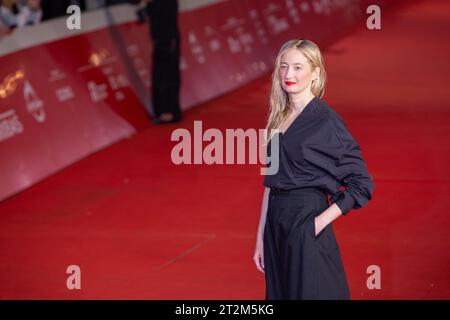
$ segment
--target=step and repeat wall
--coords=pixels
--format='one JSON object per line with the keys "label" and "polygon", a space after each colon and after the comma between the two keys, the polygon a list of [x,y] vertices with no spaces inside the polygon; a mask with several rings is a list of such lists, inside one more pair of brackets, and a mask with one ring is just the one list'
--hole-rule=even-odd
{"label": "step and repeat wall", "polygon": [[[118,5],[81,13],[81,30],[69,30],[64,17],[16,30],[0,40],[0,201],[28,187],[63,168],[148,126],[150,120],[151,58],[152,45],[148,25],[137,21],[135,7],[131,5]],[[309,38],[323,47],[342,36],[358,23],[365,23],[369,1],[347,0],[236,0],[220,1],[205,0],[201,1],[180,1],[179,21],[182,38],[181,72],[182,76],[181,102],[183,110],[233,90],[271,71],[275,57],[282,43],[293,38]],[[388,6],[391,1],[375,1],[379,6]]]}

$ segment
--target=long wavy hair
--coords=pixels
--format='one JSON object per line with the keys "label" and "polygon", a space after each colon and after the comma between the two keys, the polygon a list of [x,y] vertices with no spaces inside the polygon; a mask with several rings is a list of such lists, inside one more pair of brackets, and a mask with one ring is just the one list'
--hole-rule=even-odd
{"label": "long wavy hair", "polygon": [[280,82],[279,75],[280,66],[281,62],[281,58],[286,51],[291,48],[297,48],[307,59],[313,71],[318,66],[320,70],[318,78],[312,82],[311,89],[312,94],[317,97],[322,98],[325,90],[326,74],[324,66],[324,59],[318,46],[310,40],[304,39],[295,39],[287,42],[282,46],[276,58],[274,70],[272,74],[272,85],[270,97],[270,108],[266,127],[267,137],[267,142],[272,136],[273,129],[278,129],[294,109],[290,106],[288,95],[283,89]]}

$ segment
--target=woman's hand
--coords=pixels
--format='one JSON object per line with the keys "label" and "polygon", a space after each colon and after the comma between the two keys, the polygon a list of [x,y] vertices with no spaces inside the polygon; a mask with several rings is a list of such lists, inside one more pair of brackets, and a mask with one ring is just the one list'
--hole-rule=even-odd
{"label": "woman's hand", "polygon": [[322,216],[318,216],[316,217],[314,222],[315,226],[315,236],[316,236],[325,228],[327,224],[326,225],[323,221],[323,219],[319,218]]}
{"label": "woman's hand", "polygon": [[262,239],[258,239],[257,241],[253,259],[256,265],[257,269],[263,273],[265,272],[264,269],[265,269],[264,262],[264,258],[263,241]]}
{"label": "woman's hand", "polygon": [[315,218],[315,235],[317,236],[326,226],[334,221],[334,220],[342,215],[342,211],[341,210],[336,204],[337,203],[333,203],[332,205],[328,207],[328,208]]}

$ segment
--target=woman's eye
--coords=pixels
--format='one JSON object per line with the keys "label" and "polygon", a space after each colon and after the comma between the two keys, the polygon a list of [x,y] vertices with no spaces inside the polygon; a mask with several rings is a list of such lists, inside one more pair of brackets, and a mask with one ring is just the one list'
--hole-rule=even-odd
{"label": "woman's eye", "polygon": [[296,70],[301,70],[301,67],[296,67]]}

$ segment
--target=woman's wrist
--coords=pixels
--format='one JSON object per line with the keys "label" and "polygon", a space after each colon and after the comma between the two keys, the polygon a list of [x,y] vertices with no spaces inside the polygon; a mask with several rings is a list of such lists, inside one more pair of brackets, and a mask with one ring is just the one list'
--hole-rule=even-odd
{"label": "woman's wrist", "polygon": [[342,214],[342,212],[339,207],[335,204],[334,203],[319,215],[316,218],[315,225],[316,223],[316,234],[320,233],[327,225],[331,223]]}

